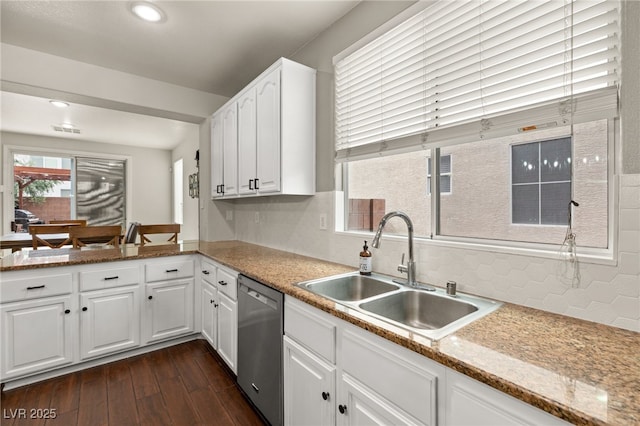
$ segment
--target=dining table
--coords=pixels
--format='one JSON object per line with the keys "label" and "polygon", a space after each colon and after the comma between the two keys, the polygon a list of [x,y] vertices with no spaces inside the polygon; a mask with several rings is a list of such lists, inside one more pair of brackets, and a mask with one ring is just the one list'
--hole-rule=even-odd
{"label": "dining table", "polygon": [[[23,248],[29,248],[33,247],[32,238],[31,234],[24,232],[12,232],[14,233],[4,234],[0,239],[0,249],[11,249],[13,253],[19,251]],[[69,239],[69,233],[57,233],[53,234],[40,235],[40,238],[54,244],[60,244]]]}
{"label": "dining table", "polygon": [[[13,253],[19,251],[25,248],[32,248],[33,246],[32,238],[31,234],[23,232],[12,232],[14,233],[5,234],[0,237],[0,250],[11,249]],[[39,238],[45,240],[54,245],[59,245],[69,239],[69,233],[56,233],[52,234],[40,234]],[[97,237],[95,242],[97,243],[104,242],[104,237]],[[68,245],[72,245],[70,241]]]}

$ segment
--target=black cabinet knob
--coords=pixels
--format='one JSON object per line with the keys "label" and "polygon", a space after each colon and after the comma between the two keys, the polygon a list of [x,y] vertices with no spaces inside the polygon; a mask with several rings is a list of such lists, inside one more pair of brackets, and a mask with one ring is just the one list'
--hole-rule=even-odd
{"label": "black cabinet knob", "polygon": [[82,310],[82,311],[86,311],[89,309],[87,307],[83,307]]}
{"label": "black cabinet knob", "polygon": [[64,312],[65,314],[69,314],[71,311],[68,309],[67,308]]}
{"label": "black cabinet knob", "polygon": [[151,294],[149,297],[148,295],[148,300],[152,300],[153,298],[153,297]]}
{"label": "black cabinet knob", "polygon": [[203,270],[202,272],[204,275],[208,275],[211,273],[207,270]]}
{"label": "black cabinet knob", "polygon": [[325,401],[329,399],[329,395],[330,396],[328,392],[322,392],[322,397],[324,401],[325,399]]}
{"label": "black cabinet knob", "polygon": [[345,414],[347,410],[347,409],[346,405],[342,405],[341,403],[338,408],[340,413],[343,414]]}

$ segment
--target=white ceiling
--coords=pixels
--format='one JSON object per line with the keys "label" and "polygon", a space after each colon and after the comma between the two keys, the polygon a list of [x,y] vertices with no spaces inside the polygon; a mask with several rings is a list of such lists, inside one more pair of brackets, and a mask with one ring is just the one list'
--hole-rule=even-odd
{"label": "white ceiling", "polygon": [[[146,23],[134,17],[128,8],[129,1],[13,1],[1,0],[1,42],[228,97],[233,95],[281,56],[289,57],[353,8],[359,1],[333,0],[245,1],[155,1],[167,15],[166,22],[158,24]],[[63,111],[49,105],[48,100],[14,93],[3,92],[1,130],[80,139],[92,141],[171,149],[197,127],[193,124],[75,104]],[[70,121],[80,128],[80,135],[61,134],[53,131],[52,125]]]}

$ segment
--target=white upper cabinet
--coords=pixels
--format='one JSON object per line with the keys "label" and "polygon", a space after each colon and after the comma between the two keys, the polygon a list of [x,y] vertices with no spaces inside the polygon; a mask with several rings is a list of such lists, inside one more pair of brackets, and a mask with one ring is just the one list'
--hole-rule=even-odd
{"label": "white upper cabinet", "polygon": [[228,197],[237,195],[237,159],[238,143],[237,139],[238,135],[237,124],[237,104],[234,102],[226,105],[211,117],[211,160],[212,198]]}
{"label": "white upper cabinet", "polygon": [[[228,198],[276,194],[299,195],[313,195],[315,191],[315,110],[316,101],[315,88],[316,71],[303,65],[281,58],[212,116],[212,198]],[[223,125],[221,130],[216,129],[220,115],[232,107],[237,111],[235,155],[228,155],[227,145],[231,146],[235,136],[227,133],[227,129],[231,132],[232,127]],[[227,169],[237,173],[233,191],[229,188]],[[219,182],[220,167],[224,182]]]}

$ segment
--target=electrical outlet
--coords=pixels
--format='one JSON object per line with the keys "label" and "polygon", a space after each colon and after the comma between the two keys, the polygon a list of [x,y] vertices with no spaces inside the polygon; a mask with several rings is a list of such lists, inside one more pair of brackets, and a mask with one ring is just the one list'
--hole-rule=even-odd
{"label": "electrical outlet", "polygon": [[254,215],[254,221],[257,225],[260,221],[260,216],[259,212],[255,212]]}
{"label": "electrical outlet", "polygon": [[319,226],[320,230],[327,230],[327,214],[325,213],[321,213],[319,217]]}

